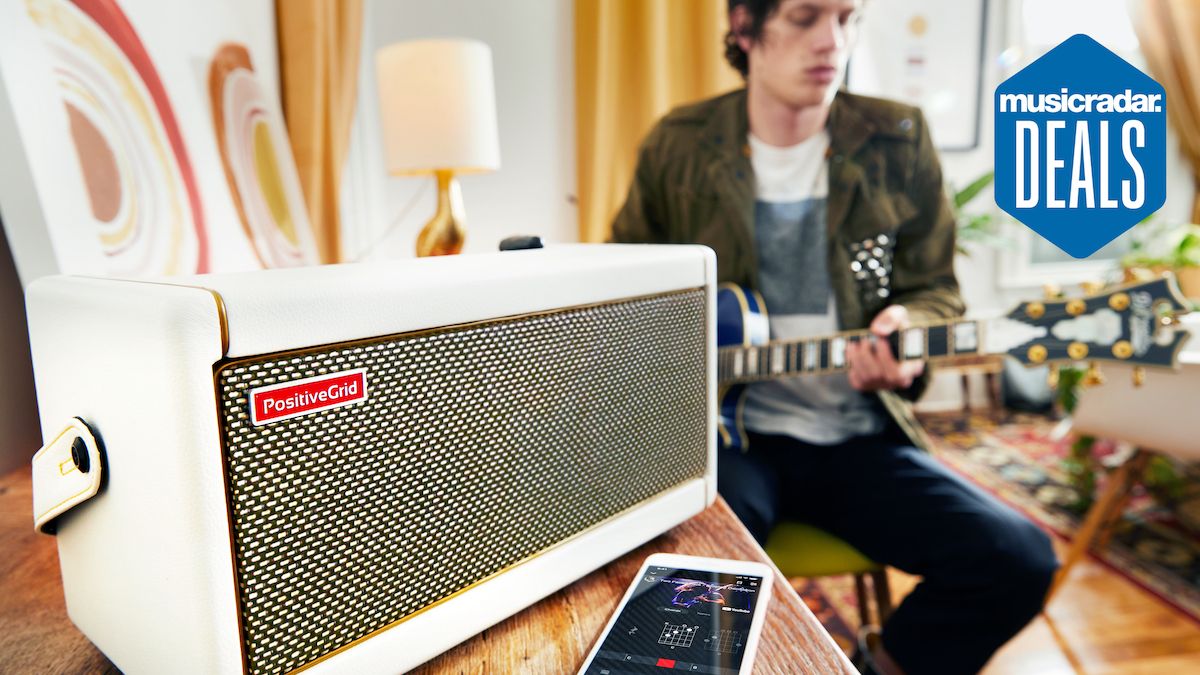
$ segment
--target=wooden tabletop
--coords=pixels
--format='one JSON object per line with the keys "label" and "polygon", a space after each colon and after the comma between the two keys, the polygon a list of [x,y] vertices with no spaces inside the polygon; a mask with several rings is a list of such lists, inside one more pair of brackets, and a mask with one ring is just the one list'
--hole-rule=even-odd
{"label": "wooden tabletop", "polygon": [[[419,668],[418,673],[488,673],[493,672],[560,673],[578,669],[645,557],[656,551],[769,562],[768,558],[720,498],[701,514],[525,610],[479,634]],[[30,471],[25,467],[0,478],[0,618],[0,673],[116,673],[120,672],[73,626],[66,614],[54,537],[34,533],[32,525]],[[853,667],[778,570],[755,664],[755,673],[855,673]]]}

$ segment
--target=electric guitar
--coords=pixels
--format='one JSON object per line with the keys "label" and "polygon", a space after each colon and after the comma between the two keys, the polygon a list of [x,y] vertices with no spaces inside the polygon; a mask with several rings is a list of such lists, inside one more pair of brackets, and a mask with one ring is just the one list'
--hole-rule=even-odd
{"label": "electric guitar", "polygon": [[1006,315],[990,319],[955,319],[911,326],[881,339],[865,330],[845,331],[833,335],[792,340],[769,340],[768,312],[759,292],[733,284],[720,284],[717,293],[718,380],[720,384],[719,439],[723,447],[745,450],[748,444],[741,417],[747,383],[777,378],[843,372],[846,368],[846,346],[862,340],[886,339],[897,360],[948,361],[967,356],[1005,354],[1029,366],[1080,361],[1114,361],[1142,367],[1178,368],[1178,353],[1191,334],[1179,327],[1179,318],[1190,309],[1170,277],[1152,281],[1117,287],[1080,298],[1021,303]]}

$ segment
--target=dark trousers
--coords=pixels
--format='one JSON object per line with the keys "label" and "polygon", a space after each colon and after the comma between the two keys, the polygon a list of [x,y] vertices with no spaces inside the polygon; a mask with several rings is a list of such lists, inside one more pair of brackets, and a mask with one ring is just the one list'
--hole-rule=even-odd
{"label": "dark trousers", "polygon": [[943,467],[928,454],[907,444],[897,431],[830,446],[810,445],[785,436],[751,434],[748,453],[723,450],[719,453],[718,490],[761,544],[775,523],[785,519],[809,523],[843,539],[874,560],[923,578],[894,612],[883,628],[883,645],[908,675],[973,673],[981,669],[991,654],[1038,614],[1058,564],[1047,536],[1021,515]]}

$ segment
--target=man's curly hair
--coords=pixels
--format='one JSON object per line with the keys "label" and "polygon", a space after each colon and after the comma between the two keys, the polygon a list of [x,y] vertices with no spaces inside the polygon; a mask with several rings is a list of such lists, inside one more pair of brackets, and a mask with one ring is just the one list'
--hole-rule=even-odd
{"label": "man's curly hair", "polygon": [[[749,37],[752,42],[758,42],[761,38],[764,24],[767,20],[778,8],[780,0],[729,0],[728,5],[729,12],[733,11],[738,5],[745,6],[750,17],[750,22],[743,34]],[[738,45],[738,36],[731,27],[724,37],[725,49],[725,58],[731,66],[741,73],[743,78],[747,77],[749,68],[747,53]]]}

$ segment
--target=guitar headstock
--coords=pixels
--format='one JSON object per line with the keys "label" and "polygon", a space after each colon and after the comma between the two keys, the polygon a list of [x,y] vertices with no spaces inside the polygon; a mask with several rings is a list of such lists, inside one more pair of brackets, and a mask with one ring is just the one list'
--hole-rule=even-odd
{"label": "guitar headstock", "polygon": [[1011,323],[1015,322],[1025,334],[1021,343],[1002,350],[1028,366],[1065,362],[1106,361],[1161,368],[1175,368],[1178,364],[1178,353],[1191,334],[1179,326],[1179,318],[1190,310],[1190,304],[1181,296],[1172,276],[1155,280],[1116,287],[1074,298],[1026,302],[1020,304],[1005,317]]}

